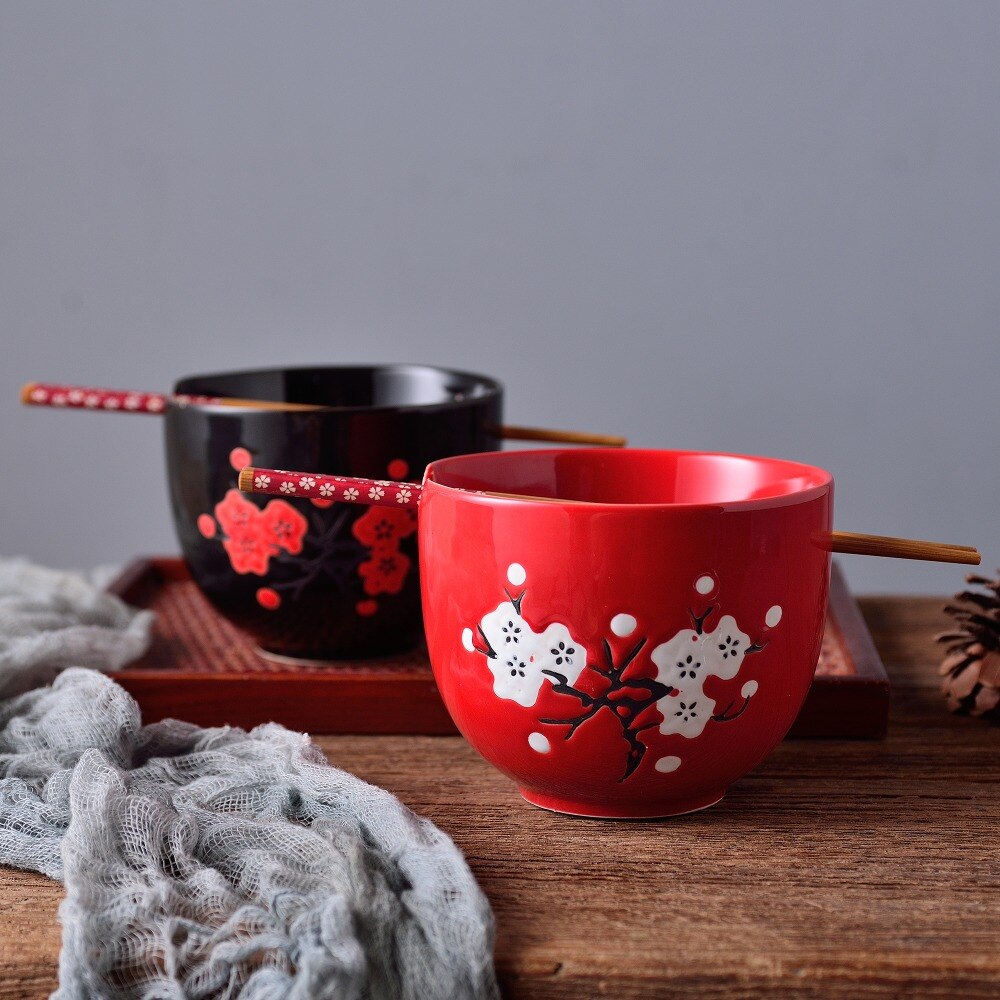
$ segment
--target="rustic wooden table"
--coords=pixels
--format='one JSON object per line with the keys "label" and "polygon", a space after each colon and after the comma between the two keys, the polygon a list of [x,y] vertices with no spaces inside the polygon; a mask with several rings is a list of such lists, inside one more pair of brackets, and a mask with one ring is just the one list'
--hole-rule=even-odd
{"label": "rustic wooden table", "polygon": [[[884,742],[788,741],[758,771],[739,782],[720,805],[706,812],[664,822],[579,821],[538,811],[521,802],[509,784],[456,737],[335,737],[319,739],[332,762],[386,788],[453,835],[493,903],[498,925],[497,964],[507,995],[515,997],[809,997],[824,998],[1000,996],[1000,726],[948,716],[938,694],[932,634],[941,627],[939,600],[891,598],[860,602],[894,684],[890,735]],[[62,888],[43,877],[0,867],[0,998],[43,996],[55,987],[60,934],[56,914]]]}

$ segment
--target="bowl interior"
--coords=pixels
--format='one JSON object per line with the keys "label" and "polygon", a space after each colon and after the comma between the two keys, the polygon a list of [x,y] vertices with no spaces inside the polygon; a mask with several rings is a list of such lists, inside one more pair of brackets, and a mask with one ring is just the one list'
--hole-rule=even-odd
{"label": "bowl interior", "polygon": [[321,405],[341,409],[368,409],[410,407],[446,406],[499,393],[501,386],[489,377],[430,366],[401,364],[378,366],[343,366],[309,367],[228,372],[188,377],[176,383],[173,391],[183,394],[231,397]]}
{"label": "bowl interior", "polygon": [[428,471],[428,478],[441,485],[474,490],[530,495],[591,503],[637,505],[731,504],[805,495],[832,482],[830,474],[819,468],[787,460],[702,452],[626,449],[594,449],[564,450],[554,449],[459,456],[434,462]]}

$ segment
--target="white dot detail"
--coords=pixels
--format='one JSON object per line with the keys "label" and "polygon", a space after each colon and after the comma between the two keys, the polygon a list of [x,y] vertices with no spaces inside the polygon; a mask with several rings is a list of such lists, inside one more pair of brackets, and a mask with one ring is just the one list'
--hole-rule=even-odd
{"label": "white dot detail", "polygon": [[758,690],[758,682],[755,680],[748,680],[743,686],[741,690],[741,695],[745,698],[751,698]]}
{"label": "white dot detail", "polygon": [[528,737],[528,744],[534,750],[539,753],[545,754],[550,752],[551,746],[549,739],[543,734],[539,732],[532,732]]}
{"label": "white dot detail", "polygon": [[630,635],[635,630],[637,623],[635,617],[629,614],[623,613],[619,613],[614,616],[611,621],[611,630],[615,636],[624,637]]}
{"label": "white dot detail", "polygon": [[471,628],[464,628],[462,635],[462,643],[465,649],[470,652],[474,652],[475,648],[473,640],[473,634]]}
{"label": "white dot detail", "polygon": [[670,773],[675,771],[680,767],[682,762],[680,758],[676,756],[664,756],[656,761],[655,765],[655,770],[662,773]]}
{"label": "white dot detail", "polygon": [[772,628],[778,625],[781,620],[783,612],[782,608],[778,605],[773,605],[767,612],[765,616],[765,623],[767,626]]}
{"label": "white dot detail", "polygon": [[696,580],[695,587],[696,591],[702,595],[706,595],[712,592],[715,587],[715,582],[714,578],[708,575],[703,575]]}
{"label": "white dot detail", "polygon": [[507,570],[507,578],[510,583],[515,586],[521,586],[526,581],[526,571],[522,565],[518,563],[511,563]]}

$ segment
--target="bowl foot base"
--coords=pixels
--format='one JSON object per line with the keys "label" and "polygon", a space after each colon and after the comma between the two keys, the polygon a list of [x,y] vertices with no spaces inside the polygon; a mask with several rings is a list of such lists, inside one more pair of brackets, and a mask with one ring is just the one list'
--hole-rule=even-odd
{"label": "bowl foot base", "polygon": [[706,809],[718,803],[725,795],[725,789],[713,791],[704,795],[683,799],[668,803],[660,802],[646,806],[624,806],[604,805],[549,795],[521,787],[517,790],[527,802],[545,810],[580,817],[600,819],[658,819],[684,815]]}

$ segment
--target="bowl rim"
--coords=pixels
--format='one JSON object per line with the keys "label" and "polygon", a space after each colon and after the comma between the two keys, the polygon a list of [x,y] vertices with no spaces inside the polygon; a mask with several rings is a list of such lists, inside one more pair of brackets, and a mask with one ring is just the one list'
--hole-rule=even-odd
{"label": "bowl rim", "polygon": [[199,394],[189,389],[179,388],[185,383],[232,377],[245,377],[281,373],[301,373],[317,371],[356,372],[426,371],[479,383],[484,390],[481,394],[459,400],[453,399],[435,403],[419,404],[350,405],[332,406],[317,405],[314,410],[302,411],[277,410],[250,406],[237,408],[213,403],[195,402],[180,404],[168,399],[167,409],[184,410],[196,410],[208,413],[234,416],[249,414],[269,414],[279,418],[308,416],[320,414],[365,413],[435,412],[466,409],[473,405],[500,398],[504,391],[504,384],[493,377],[480,373],[420,362],[393,362],[389,363],[358,363],[275,366],[218,371],[184,376],[174,380],[172,394]]}
{"label": "bowl rim", "polygon": [[[541,509],[561,505],[567,509],[595,512],[750,511],[778,508],[806,503],[833,492],[834,480],[832,473],[821,467],[791,459],[710,450],[637,448],[547,448],[473,453],[447,457],[433,461],[426,467],[422,485],[432,493],[440,491],[461,501],[482,505]],[[433,474],[447,464],[459,464],[467,460],[488,457],[523,455],[528,456],[560,455],[568,453],[577,455],[598,454],[628,454],[644,456],[694,456],[742,460],[757,463],[781,463],[817,480],[807,487],[774,496],[758,498],[674,503],[634,503],[587,501],[550,498],[509,497],[479,493],[438,482]]]}

